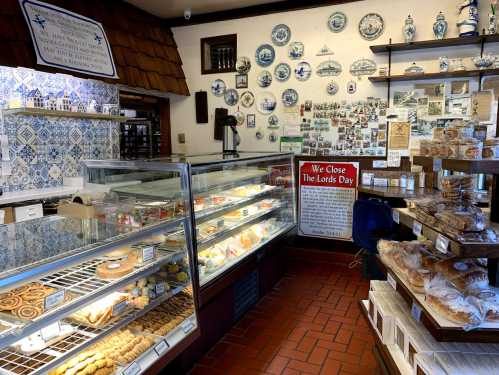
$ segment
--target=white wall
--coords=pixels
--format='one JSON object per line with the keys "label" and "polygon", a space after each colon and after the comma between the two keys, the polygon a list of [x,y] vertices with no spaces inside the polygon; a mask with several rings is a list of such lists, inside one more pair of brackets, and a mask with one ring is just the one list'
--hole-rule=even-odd
{"label": "white wall", "polygon": [[[443,11],[449,24],[448,38],[457,36],[457,0],[367,0],[347,4],[220,22],[176,28],[172,30],[183,62],[183,67],[192,97],[171,96],[172,143],[174,152],[198,153],[220,151],[221,143],[213,139],[214,110],[218,107],[226,107],[223,98],[214,97],[210,91],[211,82],[217,78],[223,79],[229,87],[235,87],[235,73],[201,75],[200,56],[200,38],[235,33],[238,37],[238,56],[249,56],[252,63],[249,79],[249,88],[255,95],[264,90],[272,91],[278,100],[278,107],[275,112],[280,119],[282,133],[283,106],[280,101],[282,91],[288,88],[295,88],[300,96],[300,103],[306,100],[321,101],[360,100],[370,96],[386,98],[386,84],[372,84],[365,76],[357,84],[357,93],[353,95],[346,94],[346,83],[353,78],[349,72],[350,63],[361,58],[371,58],[380,65],[387,65],[387,55],[373,55],[369,45],[388,43],[391,37],[393,43],[403,41],[402,28],[406,17],[409,13],[414,18],[417,29],[416,40],[433,39],[432,26],[439,11]],[[262,69],[267,69],[273,73],[275,65],[286,61],[293,69],[299,61],[291,60],[287,57],[288,46],[276,47],[276,60],[269,68],[261,68],[255,62],[255,49],[264,42],[272,44],[270,36],[273,26],[283,22],[290,27],[292,34],[291,41],[302,41],[305,45],[305,56],[303,60],[309,62],[314,70],[311,78],[304,82],[297,81],[294,75],[286,82],[273,81],[269,88],[263,89],[256,84],[256,77]],[[427,72],[438,72],[438,57],[444,55],[451,57],[469,57],[464,60],[469,69],[474,68],[469,58],[480,53],[478,45],[394,54],[392,74],[399,74],[414,61],[423,66]],[[385,19],[385,31],[381,37],[371,42],[363,40],[358,33],[358,21],[369,12],[379,13]],[[258,142],[255,137],[255,129],[247,129],[245,123],[240,130],[242,141],[241,150],[278,151],[279,143],[270,143],[266,137]],[[208,91],[208,99],[210,119],[208,124],[196,124],[195,117],[194,92],[200,90]],[[316,66],[330,57],[340,62],[344,69],[339,77],[318,77],[315,73]],[[342,11],[348,16],[348,24],[342,32],[335,34],[328,29],[327,18],[335,11]],[[259,114],[255,107],[247,109],[240,106],[241,112],[256,114],[256,126],[264,129],[267,136],[267,116]],[[335,80],[340,85],[340,92],[333,97],[327,95],[325,89],[329,80]],[[482,0],[480,5],[481,29],[487,21],[488,1]],[[314,56],[325,43],[335,52],[333,56]],[[409,87],[415,82],[392,84],[392,92]],[[186,133],[186,145],[179,145],[177,138],[178,133]],[[490,45],[485,52],[498,53],[498,45]],[[229,107],[229,114],[238,110],[235,106]],[[476,80],[471,86],[472,90],[477,88]],[[239,89],[240,94],[247,89]]]}

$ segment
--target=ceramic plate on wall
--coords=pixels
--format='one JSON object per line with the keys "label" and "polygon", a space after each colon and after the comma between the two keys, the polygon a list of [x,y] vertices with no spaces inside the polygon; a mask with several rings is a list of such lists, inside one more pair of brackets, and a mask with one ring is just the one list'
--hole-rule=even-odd
{"label": "ceramic plate on wall", "polygon": [[274,143],[278,141],[279,137],[277,133],[275,132],[271,132],[269,135],[269,141],[272,143]]}
{"label": "ceramic plate on wall", "polygon": [[293,89],[286,89],[282,94],[281,98],[283,103],[285,107],[292,107],[296,105],[299,97],[297,91]]}
{"label": "ceramic plate on wall", "polygon": [[305,81],[309,79],[311,75],[312,70],[310,64],[306,62],[300,62],[295,69],[295,77],[300,81]]}
{"label": "ceramic plate on wall", "polygon": [[358,29],[361,36],[365,39],[371,41],[376,39],[383,33],[384,29],[384,20],[379,14],[375,13],[369,13],[362,18],[359,23]]}
{"label": "ceramic plate on wall", "polygon": [[263,44],[257,48],[255,55],[255,58],[256,62],[259,66],[266,67],[270,65],[274,62],[275,56],[275,51],[273,47],[269,44]]}
{"label": "ceramic plate on wall", "polygon": [[282,46],[286,45],[289,41],[291,37],[291,33],[290,29],[287,25],[283,24],[280,24],[275,26],[272,30],[271,37],[273,43],[277,46]]}
{"label": "ceramic plate on wall", "polygon": [[260,113],[265,114],[270,114],[275,110],[277,103],[275,96],[270,92],[261,92],[257,97],[257,109]]}
{"label": "ceramic plate on wall", "polygon": [[285,63],[280,63],[275,67],[274,71],[274,75],[276,79],[277,80],[283,82],[288,80],[291,74],[291,68],[289,64]]}
{"label": "ceramic plate on wall", "polygon": [[336,33],[341,32],[345,28],[347,23],[347,19],[346,15],[342,12],[336,12],[332,14],[331,14],[328,20],[328,26],[331,31]]}
{"label": "ceramic plate on wall", "polygon": [[236,62],[236,71],[240,74],[246,74],[250,71],[251,67],[251,63],[249,58],[244,56],[242,56],[238,58]]}
{"label": "ceramic plate on wall", "polygon": [[256,139],[259,140],[263,139],[264,137],[264,132],[263,130],[259,128],[259,130],[258,128],[255,134]]}
{"label": "ceramic plate on wall", "polygon": [[377,65],[376,64],[373,60],[367,59],[361,59],[356,61],[355,61],[351,64],[350,69],[350,73],[354,76],[359,77],[363,75],[371,75],[375,73],[377,69]]}
{"label": "ceramic plate on wall", "polygon": [[264,70],[260,72],[257,77],[257,82],[260,87],[264,88],[270,86],[272,82],[272,75],[270,71]]}
{"label": "ceramic plate on wall", "polygon": [[274,114],[268,117],[268,128],[271,129],[275,129],[279,127],[279,121],[278,117]]}
{"label": "ceramic plate on wall", "polygon": [[316,74],[321,77],[333,76],[337,76],[342,73],[342,68],[341,64],[336,61],[332,60],[328,60],[323,62],[319,64],[316,70]]}
{"label": "ceramic plate on wall", "polygon": [[339,91],[339,87],[337,83],[333,81],[332,81],[327,85],[326,90],[329,95],[334,95]]}
{"label": "ceramic plate on wall", "polygon": [[238,111],[234,113],[234,114],[235,119],[236,117],[237,125],[243,125],[245,120],[245,116],[243,112],[239,111]]}
{"label": "ceramic plate on wall", "polygon": [[212,82],[211,89],[212,94],[218,97],[220,97],[224,95],[226,89],[226,85],[224,81],[220,79],[217,79]]}
{"label": "ceramic plate on wall", "polygon": [[355,81],[352,80],[347,83],[347,90],[348,94],[354,94],[357,90],[357,85]]}
{"label": "ceramic plate on wall", "polygon": [[225,91],[224,98],[226,104],[230,106],[233,106],[237,104],[239,99],[239,95],[237,91],[234,89],[229,89]]}
{"label": "ceramic plate on wall", "polygon": [[294,60],[301,59],[304,55],[304,44],[301,42],[293,42],[289,45],[288,52],[288,56],[289,58]]}
{"label": "ceramic plate on wall", "polygon": [[253,93],[249,91],[246,91],[241,94],[240,101],[241,105],[246,108],[250,108],[254,103],[255,98],[254,97]]}

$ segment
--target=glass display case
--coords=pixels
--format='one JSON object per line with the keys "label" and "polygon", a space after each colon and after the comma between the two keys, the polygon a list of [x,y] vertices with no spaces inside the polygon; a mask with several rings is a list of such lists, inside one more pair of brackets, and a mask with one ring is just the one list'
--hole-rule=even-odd
{"label": "glass display case", "polygon": [[[214,154],[184,157],[175,157],[155,160],[154,163],[185,163],[190,171],[194,234],[195,248],[197,255],[197,263],[200,285],[204,286],[213,281],[237,264],[243,259],[274,239],[286,233],[296,225],[296,215],[293,164],[293,154],[240,153],[235,155]],[[124,199],[128,196],[156,200],[165,200],[174,205],[176,197],[171,186],[177,182],[174,178],[156,179],[138,184],[128,181],[99,167],[102,163],[94,162],[90,171],[91,181],[102,184]],[[167,241],[174,243],[182,240],[184,236],[182,229],[168,236]]]}
{"label": "glass display case", "polygon": [[[166,179],[170,181],[169,190],[174,200],[153,200],[131,194],[122,197],[89,178],[79,199],[83,204],[70,202],[60,203],[60,214],[0,227],[0,372],[4,374],[41,374],[98,373],[103,375],[118,372],[138,374],[146,371],[156,362],[172,359],[199,336],[198,320],[196,314],[196,285],[192,281],[194,262],[192,240],[189,167],[185,164],[143,163],[137,162],[124,165],[100,164],[101,173],[116,176],[112,186],[122,185],[124,179],[136,187]],[[174,232],[177,241],[173,242],[169,239]]]}

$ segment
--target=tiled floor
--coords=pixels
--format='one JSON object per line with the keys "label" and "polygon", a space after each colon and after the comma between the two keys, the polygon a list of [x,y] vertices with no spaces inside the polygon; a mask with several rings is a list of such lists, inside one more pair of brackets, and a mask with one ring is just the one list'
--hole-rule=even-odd
{"label": "tiled floor", "polygon": [[220,374],[239,375],[267,374],[280,375],[317,374],[337,375],[358,374],[367,375],[379,373],[375,359],[372,353],[373,337],[365,319],[361,314],[358,305],[359,300],[367,297],[368,289],[368,281],[362,280],[359,269],[351,270],[343,266],[322,263],[310,264],[295,261],[290,264],[286,275],[271,292],[266,296],[251,310],[195,366],[191,372],[192,375],[216,375]]}

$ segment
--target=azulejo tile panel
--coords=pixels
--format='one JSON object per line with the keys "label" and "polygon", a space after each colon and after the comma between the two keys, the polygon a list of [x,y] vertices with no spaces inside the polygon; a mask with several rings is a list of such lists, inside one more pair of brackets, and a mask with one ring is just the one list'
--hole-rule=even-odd
{"label": "azulejo tile panel", "polygon": [[[53,187],[62,185],[63,177],[74,177],[82,174],[81,161],[85,159],[110,159],[119,157],[119,123],[111,121],[37,116],[11,115],[3,117],[3,133],[9,137],[9,155],[11,163],[11,175],[3,178],[3,191],[17,191],[29,189]],[[6,108],[10,97],[17,93],[23,93],[38,88],[44,96],[50,93],[65,91],[72,97],[77,96],[83,102],[94,100],[99,104],[119,104],[119,94],[117,86],[94,80],[77,78],[69,75],[45,73],[23,68],[12,68],[0,66],[0,108]]]}

